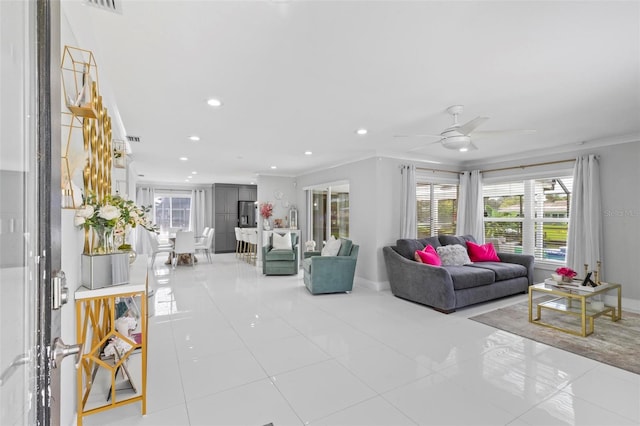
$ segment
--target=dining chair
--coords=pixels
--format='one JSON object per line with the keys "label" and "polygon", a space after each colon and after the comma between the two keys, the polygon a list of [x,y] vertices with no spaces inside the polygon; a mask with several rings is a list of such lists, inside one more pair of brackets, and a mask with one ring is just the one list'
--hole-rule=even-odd
{"label": "dining chair", "polygon": [[155,262],[157,253],[172,253],[174,249],[173,244],[167,243],[169,244],[161,244],[157,233],[149,231],[145,231],[147,234],[151,248],[151,265],[153,266]]}
{"label": "dining chair", "polygon": [[203,241],[196,242],[195,247],[196,252],[200,251],[204,251],[210,263],[212,262],[211,255],[211,247],[213,242],[214,232],[214,228],[207,228],[207,234]]}
{"label": "dining chair", "polygon": [[173,268],[175,269],[179,259],[180,255],[185,254],[189,254],[191,266],[194,266],[195,262],[195,248],[194,231],[183,231],[177,233],[175,241],[174,248]]}

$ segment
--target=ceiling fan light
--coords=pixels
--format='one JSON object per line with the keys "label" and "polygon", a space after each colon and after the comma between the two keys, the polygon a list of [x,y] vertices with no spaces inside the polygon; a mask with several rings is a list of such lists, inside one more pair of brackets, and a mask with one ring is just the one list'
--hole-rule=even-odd
{"label": "ceiling fan light", "polygon": [[471,137],[464,135],[454,135],[452,136],[445,137],[442,141],[443,146],[448,149],[461,150],[463,147],[468,149],[471,142]]}

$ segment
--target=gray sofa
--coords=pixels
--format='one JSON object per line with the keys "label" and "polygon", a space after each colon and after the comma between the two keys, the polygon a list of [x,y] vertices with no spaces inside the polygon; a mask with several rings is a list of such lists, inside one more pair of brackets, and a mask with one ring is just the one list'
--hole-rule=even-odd
{"label": "gray sofa", "polygon": [[391,289],[395,296],[432,307],[437,310],[446,313],[454,312],[458,308],[481,302],[528,291],[528,287],[533,283],[534,257],[529,255],[498,252],[501,262],[478,262],[462,266],[433,266],[414,261],[415,250],[422,250],[427,245],[431,245],[435,248],[442,245],[459,244],[466,247],[466,241],[476,242],[472,236],[452,236],[448,235],[421,239],[405,239],[397,240],[396,245],[382,248]]}

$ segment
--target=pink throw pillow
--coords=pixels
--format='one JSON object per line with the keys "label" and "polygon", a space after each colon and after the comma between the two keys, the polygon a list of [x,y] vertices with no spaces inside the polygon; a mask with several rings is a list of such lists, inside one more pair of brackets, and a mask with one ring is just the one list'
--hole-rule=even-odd
{"label": "pink throw pillow", "polygon": [[483,245],[479,245],[469,241],[467,241],[467,248],[470,259],[473,262],[499,262],[501,261],[496,252],[494,247],[492,243],[487,243]]}
{"label": "pink throw pillow", "polygon": [[420,259],[421,262],[427,264],[435,266],[441,266],[441,261],[435,249],[431,245],[427,245],[422,251],[418,250],[415,252],[416,256],[416,260]]}

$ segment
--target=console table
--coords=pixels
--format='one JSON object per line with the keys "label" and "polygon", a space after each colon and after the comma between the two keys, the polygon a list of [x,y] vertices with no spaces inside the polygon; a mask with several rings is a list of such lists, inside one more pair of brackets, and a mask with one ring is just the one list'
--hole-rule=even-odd
{"label": "console table", "polygon": [[[129,284],[108,287],[91,290],[84,287],[78,288],[75,293],[76,313],[77,341],[83,343],[83,350],[77,373],[77,425],[82,426],[83,417],[131,403],[141,402],[141,414],[146,414],[147,330],[147,256],[140,255],[130,267]],[[137,325],[131,334],[124,333],[116,329],[116,321],[123,311],[132,318],[136,318]],[[128,347],[127,351],[116,349],[114,354],[108,357],[104,353],[104,349],[113,338],[118,338]]]}
{"label": "console table", "polygon": [[[529,322],[558,330],[575,335],[586,337],[594,332],[594,319],[603,315],[609,316],[613,322],[621,320],[621,285],[608,283],[589,291],[574,287],[555,285],[544,283],[529,286],[528,306],[529,310]],[[543,308],[550,310],[579,317],[581,321],[581,328],[580,332],[570,329],[543,322],[541,317]],[[617,290],[617,307],[609,306],[594,307],[592,303],[588,303],[590,298],[597,295],[602,295],[613,290]],[[536,304],[536,318],[533,317],[534,302],[533,297],[534,293],[539,293],[559,296]]]}

